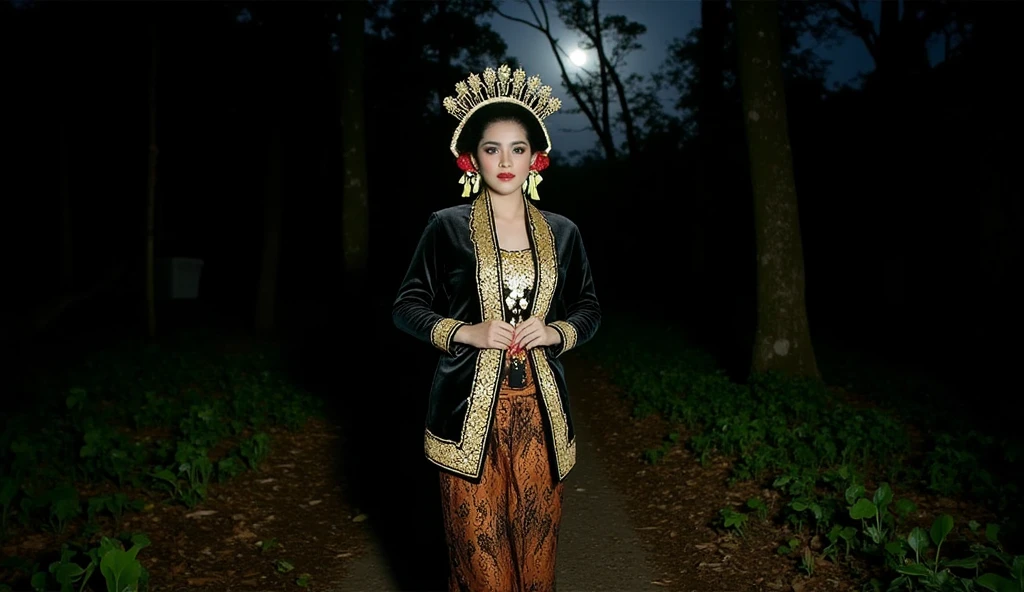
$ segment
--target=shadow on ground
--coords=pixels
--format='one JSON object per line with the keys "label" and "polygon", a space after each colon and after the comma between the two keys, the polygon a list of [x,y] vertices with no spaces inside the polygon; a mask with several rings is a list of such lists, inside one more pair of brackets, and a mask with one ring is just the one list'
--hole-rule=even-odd
{"label": "shadow on ground", "polygon": [[324,399],[330,419],[343,430],[343,442],[336,473],[352,504],[365,514],[392,573],[401,590],[441,590],[446,588],[447,557],[441,520],[437,470],[424,458],[422,446],[423,423],[429,386],[437,358],[434,350],[391,328],[376,328],[379,342],[388,343],[374,347],[357,347],[339,342],[337,331],[308,332],[290,343],[286,350],[292,372],[305,388]]}

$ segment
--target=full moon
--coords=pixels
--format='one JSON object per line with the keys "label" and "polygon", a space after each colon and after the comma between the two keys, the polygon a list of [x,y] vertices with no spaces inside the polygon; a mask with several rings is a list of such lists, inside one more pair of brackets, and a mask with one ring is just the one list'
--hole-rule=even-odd
{"label": "full moon", "polygon": [[572,63],[577,66],[581,67],[586,64],[587,56],[585,52],[579,49],[576,49],[570,53],[569,57]]}

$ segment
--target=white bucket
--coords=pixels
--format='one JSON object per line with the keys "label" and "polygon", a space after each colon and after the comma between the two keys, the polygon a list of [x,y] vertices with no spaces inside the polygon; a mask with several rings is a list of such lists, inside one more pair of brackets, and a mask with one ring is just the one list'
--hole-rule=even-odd
{"label": "white bucket", "polygon": [[168,297],[172,299],[196,299],[198,295],[199,285],[202,268],[204,263],[202,259],[184,258],[170,258],[165,260],[168,283]]}

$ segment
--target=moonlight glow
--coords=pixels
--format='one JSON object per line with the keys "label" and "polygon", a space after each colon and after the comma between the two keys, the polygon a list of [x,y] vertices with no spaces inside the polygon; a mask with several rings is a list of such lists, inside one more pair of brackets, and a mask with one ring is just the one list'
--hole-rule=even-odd
{"label": "moonlight glow", "polygon": [[569,57],[571,62],[578,67],[581,67],[586,64],[587,56],[585,52],[579,49],[576,49],[570,53]]}

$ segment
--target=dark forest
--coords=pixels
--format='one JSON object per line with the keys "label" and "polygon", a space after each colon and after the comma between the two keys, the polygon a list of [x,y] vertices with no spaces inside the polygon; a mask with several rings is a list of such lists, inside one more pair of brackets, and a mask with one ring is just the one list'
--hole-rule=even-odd
{"label": "dark forest", "polygon": [[[655,54],[627,1],[533,0],[528,5],[570,32],[531,53],[562,65],[563,79],[545,79],[565,111],[587,117],[591,150],[553,152],[536,207],[571,218],[584,238],[604,318],[594,341],[567,355],[581,444],[578,484],[568,483],[558,583],[567,590],[987,590],[1024,591],[1021,419],[1016,371],[1024,326],[1019,283],[1024,215],[1019,169],[1024,129],[1012,89],[1024,51],[1016,36],[1024,3],[905,0],[665,0],[658,9],[699,5],[700,22]],[[11,0],[0,4],[4,90],[2,191],[12,255],[0,332],[10,370],[0,444],[0,590],[429,590],[445,588],[446,550],[439,524],[436,468],[423,460],[423,412],[438,352],[398,331],[391,316],[396,293],[430,213],[464,202],[449,142],[457,122],[440,103],[467,74],[502,65],[537,69],[488,23],[511,18],[523,1],[128,2]],[[828,61],[812,49],[844,35],[867,48],[873,67],[854,84],[828,84]],[[566,55],[570,36],[601,65],[574,70]],[[625,69],[643,59],[650,74]]]}

